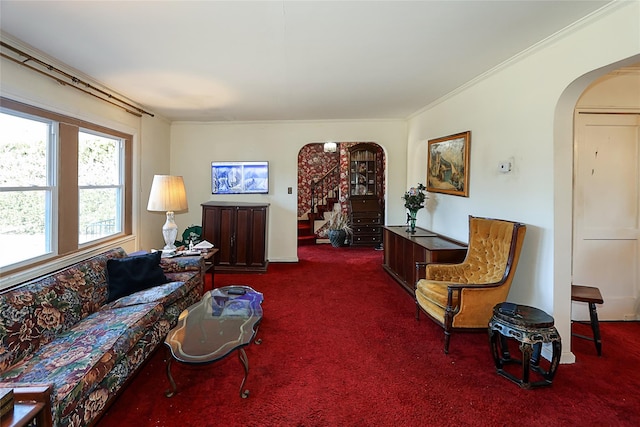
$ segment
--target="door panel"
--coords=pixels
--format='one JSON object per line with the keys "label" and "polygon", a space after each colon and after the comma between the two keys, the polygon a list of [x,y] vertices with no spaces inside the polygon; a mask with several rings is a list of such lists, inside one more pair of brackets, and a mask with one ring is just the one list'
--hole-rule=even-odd
{"label": "door panel", "polygon": [[249,255],[251,239],[251,219],[253,210],[249,208],[245,209],[238,209],[237,212],[236,245],[236,265],[246,266],[250,265],[250,253]]}
{"label": "door panel", "polygon": [[[601,320],[634,320],[638,318],[638,304],[640,267],[639,234],[640,202],[640,144],[639,140],[640,116],[633,114],[582,114],[576,115],[576,131],[574,201],[573,284],[599,287],[605,302],[598,310]],[[589,315],[585,303],[573,303],[572,308],[572,318],[576,320],[587,320]]]}
{"label": "door panel", "polygon": [[251,265],[260,265],[264,263],[264,249],[266,246],[266,235],[264,232],[260,233],[257,231],[266,229],[267,213],[266,208],[262,208],[258,209],[254,209],[252,213],[251,238],[251,252],[249,260]]}

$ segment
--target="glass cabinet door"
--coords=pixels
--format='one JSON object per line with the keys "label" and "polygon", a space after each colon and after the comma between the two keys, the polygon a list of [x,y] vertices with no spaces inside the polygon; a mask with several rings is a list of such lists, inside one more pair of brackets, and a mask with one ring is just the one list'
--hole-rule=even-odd
{"label": "glass cabinet door", "polygon": [[349,192],[350,196],[376,195],[376,152],[374,148],[366,144],[359,144],[351,148],[350,153],[350,179]]}

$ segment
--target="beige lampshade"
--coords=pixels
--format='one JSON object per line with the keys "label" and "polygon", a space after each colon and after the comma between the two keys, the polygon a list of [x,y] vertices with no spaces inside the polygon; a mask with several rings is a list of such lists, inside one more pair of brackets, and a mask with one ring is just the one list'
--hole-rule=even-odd
{"label": "beige lampshade", "polygon": [[148,203],[147,210],[152,211],[182,211],[188,208],[185,185],[182,176],[155,175],[152,184]]}

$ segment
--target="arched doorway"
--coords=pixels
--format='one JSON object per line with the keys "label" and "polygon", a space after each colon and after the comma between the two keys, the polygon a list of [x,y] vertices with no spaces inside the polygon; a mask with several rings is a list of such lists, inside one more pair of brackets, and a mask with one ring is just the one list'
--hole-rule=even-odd
{"label": "arched doorway", "polygon": [[330,212],[335,206],[344,212],[348,212],[348,206],[350,187],[349,153],[351,148],[360,144],[369,144],[377,151],[376,162],[375,185],[377,189],[376,194],[383,207],[385,194],[385,175],[386,159],[383,148],[375,142],[337,142],[335,146],[335,152],[332,146],[324,143],[309,143],[302,147],[298,154],[297,212],[298,222],[298,246],[306,244],[328,243],[328,239],[318,235],[327,219],[325,212]]}
{"label": "arched doorway", "polygon": [[[557,103],[554,120],[554,215],[553,258],[554,270],[553,307],[554,317],[561,336],[571,336],[571,299],[572,267],[573,219],[573,203],[574,191],[573,187],[574,137],[574,113],[578,100],[590,84],[602,76],[618,68],[631,65],[640,62],[640,54],[589,72],[576,79],[566,88]],[[575,356],[569,352],[564,352],[562,363],[575,363]],[[565,344],[570,347],[570,340]]]}
{"label": "arched doorway", "polygon": [[[600,320],[638,320],[640,268],[640,226],[637,221],[640,216],[640,136],[640,63],[634,66],[620,68],[601,77],[591,84],[579,99],[576,107],[575,126],[572,282],[577,285],[598,287],[606,303],[598,308]],[[572,303],[572,320],[585,320],[589,318],[586,304]]]}

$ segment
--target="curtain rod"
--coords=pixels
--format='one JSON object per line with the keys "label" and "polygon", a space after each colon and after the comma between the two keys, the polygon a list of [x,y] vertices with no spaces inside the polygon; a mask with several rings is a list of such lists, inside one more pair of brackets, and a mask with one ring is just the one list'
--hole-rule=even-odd
{"label": "curtain rod", "polygon": [[[69,85],[65,81],[42,71],[25,63],[20,61],[5,54],[1,52],[0,56],[7,59],[12,61],[29,69],[36,72],[51,78],[59,83],[64,86]],[[80,91],[88,95],[93,96],[105,102],[107,102],[119,108],[123,109],[129,113],[139,117],[143,116],[140,113],[130,110],[123,106],[109,100],[101,97],[97,95],[79,87],[71,85],[71,87]]]}
{"label": "curtain rod", "polygon": [[623,112],[609,111],[611,112],[603,111],[579,111],[578,114],[588,114],[599,115],[597,114],[604,115],[639,115],[640,113],[640,112]]}
{"label": "curtain rod", "polygon": [[[0,45],[26,58],[23,62],[3,53],[0,55],[3,57],[53,79],[59,83],[65,86],[69,85],[74,88],[120,108],[139,117],[144,113],[154,118],[154,114],[143,109],[86,82],[35,57],[12,46],[0,40]],[[60,74],[71,81],[69,82],[65,81],[48,73],[27,64],[28,61],[32,61],[45,68],[50,71]],[[97,95],[90,91],[95,91],[102,95],[106,96],[107,98]],[[77,84],[83,85],[87,90],[77,86]],[[120,104],[111,101],[112,99]]]}

